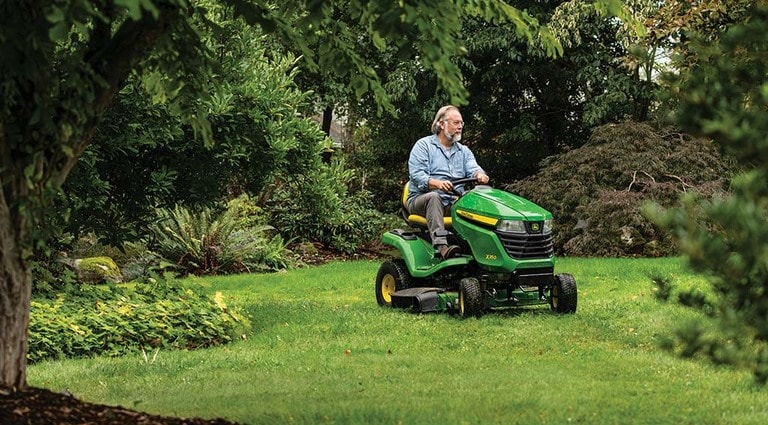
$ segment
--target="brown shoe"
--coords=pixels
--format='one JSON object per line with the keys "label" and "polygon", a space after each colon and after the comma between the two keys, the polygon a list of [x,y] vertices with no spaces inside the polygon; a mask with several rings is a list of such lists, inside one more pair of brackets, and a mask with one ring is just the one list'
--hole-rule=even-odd
{"label": "brown shoe", "polygon": [[448,246],[443,244],[439,249],[440,256],[443,260],[459,256],[461,254],[461,250],[459,246],[453,245]]}

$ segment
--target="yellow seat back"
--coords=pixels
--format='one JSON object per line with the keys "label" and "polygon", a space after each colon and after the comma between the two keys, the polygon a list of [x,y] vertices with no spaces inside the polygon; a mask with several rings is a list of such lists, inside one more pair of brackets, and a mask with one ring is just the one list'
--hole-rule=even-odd
{"label": "yellow seat back", "polygon": [[[407,209],[407,202],[409,190],[409,182],[407,181],[404,186],[403,190],[402,201],[403,216],[409,224],[416,226],[425,227],[427,226],[427,222],[425,217],[420,215],[414,214],[409,213]],[[452,227],[452,218],[449,216],[443,218],[445,228],[449,228]]]}

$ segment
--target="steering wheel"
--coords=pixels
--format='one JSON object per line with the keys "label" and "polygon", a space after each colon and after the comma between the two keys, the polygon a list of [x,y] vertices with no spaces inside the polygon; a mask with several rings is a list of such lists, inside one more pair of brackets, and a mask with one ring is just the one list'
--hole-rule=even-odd
{"label": "steering wheel", "polygon": [[477,183],[478,179],[475,177],[471,177],[467,178],[455,179],[451,180],[451,183],[455,185],[466,184],[472,184]]}
{"label": "steering wheel", "polygon": [[454,187],[452,191],[454,194],[460,197],[463,196],[463,193],[459,193],[455,186],[460,185],[465,185],[464,192],[465,193],[473,188],[478,181],[477,177],[472,177],[468,178],[454,179],[450,181]]}

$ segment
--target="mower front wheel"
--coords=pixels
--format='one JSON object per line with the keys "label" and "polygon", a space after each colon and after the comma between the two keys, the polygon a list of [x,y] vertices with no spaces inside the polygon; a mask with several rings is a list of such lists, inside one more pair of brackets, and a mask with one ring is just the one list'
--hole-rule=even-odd
{"label": "mower front wheel", "polygon": [[400,259],[394,259],[383,262],[379,269],[376,280],[376,298],[379,306],[391,306],[392,302],[392,298],[391,294],[397,291],[410,287],[411,283],[411,278],[404,260]]}
{"label": "mower front wheel", "polygon": [[460,280],[459,291],[458,309],[461,317],[479,316],[483,313],[484,307],[482,289],[478,279],[474,278],[465,278]]}
{"label": "mower front wheel", "polygon": [[573,276],[566,273],[555,275],[555,281],[550,291],[550,305],[552,310],[558,313],[575,313],[577,308],[577,288],[575,280]]}

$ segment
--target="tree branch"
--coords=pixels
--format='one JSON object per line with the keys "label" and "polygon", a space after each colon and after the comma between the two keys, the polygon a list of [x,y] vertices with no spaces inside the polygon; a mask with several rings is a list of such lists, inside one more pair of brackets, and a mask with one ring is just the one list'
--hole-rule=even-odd
{"label": "tree branch", "polygon": [[683,188],[683,192],[687,192],[687,189],[685,189],[689,187],[693,187],[695,186],[686,183],[681,177],[674,175],[669,174],[665,174],[664,176],[672,178],[679,181],[682,184]]}
{"label": "tree branch", "polygon": [[633,185],[637,180],[637,173],[641,173],[647,176],[648,177],[655,183],[656,181],[654,177],[648,173],[644,171],[640,170],[636,170],[633,174],[633,178],[627,189],[625,189],[625,192],[630,192]]}
{"label": "tree branch", "polygon": [[[74,165],[90,143],[101,116],[112,102],[115,95],[123,86],[125,81],[142,60],[146,59],[159,38],[168,31],[173,16],[179,13],[178,7],[166,5],[156,20],[146,12],[139,21],[129,19],[123,22],[112,38],[105,42],[91,43],[92,48],[84,59],[86,63],[102,81],[94,84],[94,94],[86,124],[80,138],[72,142],[72,155],[66,155],[60,151],[55,154],[56,158],[52,158],[52,164],[57,164],[51,176],[52,182],[57,185],[63,184]],[[93,36],[104,36],[103,32],[96,31]]]}

